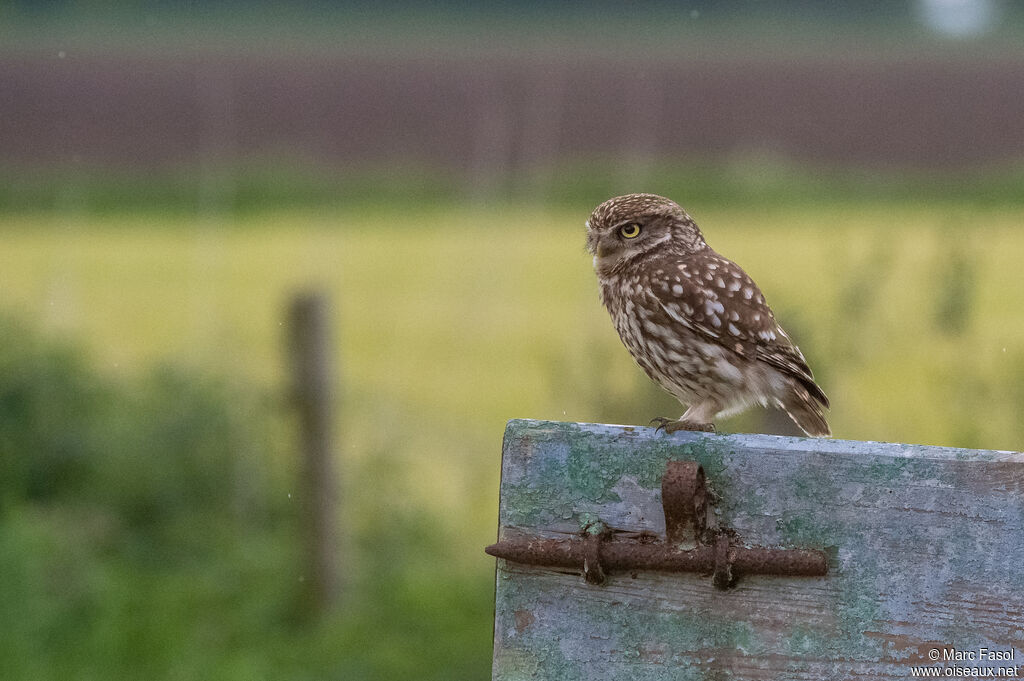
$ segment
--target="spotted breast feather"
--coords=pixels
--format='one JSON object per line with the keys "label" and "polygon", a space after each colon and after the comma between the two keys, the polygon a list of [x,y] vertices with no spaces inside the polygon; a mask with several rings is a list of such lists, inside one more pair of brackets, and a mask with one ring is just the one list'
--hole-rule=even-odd
{"label": "spotted breast feather", "polygon": [[738,265],[707,249],[684,257],[663,257],[645,267],[649,280],[647,288],[668,319],[748,359],[761,361],[798,380],[818,402],[827,407],[828,399],[816,383],[803,355],[776,321],[759,288]]}

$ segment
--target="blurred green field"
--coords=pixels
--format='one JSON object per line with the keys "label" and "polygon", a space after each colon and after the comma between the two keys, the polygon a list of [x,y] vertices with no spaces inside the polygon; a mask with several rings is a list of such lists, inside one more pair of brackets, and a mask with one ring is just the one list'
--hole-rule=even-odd
{"label": "blurred green field", "polygon": [[[119,373],[167,358],[250,378],[267,388],[283,387],[283,317],[289,295],[302,288],[320,287],[332,296],[343,381],[346,448],[356,457],[384,443],[417,452],[407,463],[460,498],[496,481],[494,460],[503,423],[513,417],[646,421],[648,412],[628,406],[634,396],[671,408],[633,366],[596,299],[596,283],[581,239],[588,208],[534,209],[503,205],[493,207],[264,213],[236,221],[200,221],[154,215],[93,218],[26,214],[5,219],[1,274],[5,307],[87,341],[102,366]],[[1011,386],[1022,367],[1024,284],[1019,264],[1024,248],[1020,209],[885,205],[743,208],[694,211],[711,245],[741,263],[758,280],[779,317],[798,339],[835,403],[832,419],[837,437],[998,448],[1021,446]]]}
{"label": "blurred green field", "polygon": [[[347,532],[361,539],[347,558],[354,584],[369,584],[367,575],[388,562],[398,581],[390,597],[400,617],[368,629],[366,613],[356,634],[330,629],[310,638],[277,641],[312,656],[314,667],[337,669],[337,656],[355,661],[339,678],[389,678],[417,668],[413,662],[372,663],[361,657],[410,637],[436,650],[439,659],[423,663],[423,678],[470,678],[486,670],[490,636],[489,591],[494,568],[481,549],[494,538],[501,439],[504,424],[510,417],[636,423],[682,411],[634,366],[598,302],[596,282],[581,238],[589,206],[545,208],[498,204],[416,210],[411,207],[259,212],[248,216],[195,219],[151,213],[102,216],[48,213],[11,214],[4,219],[0,266],[3,311],[85,344],[100,373],[127,378],[167,361],[212,376],[236,377],[273,410],[285,411],[284,315],[291,294],[310,287],[324,289],[332,298],[342,394],[339,439]],[[1024,289],[1022,211],[1017,207],[870,203],[836,207],[823,204],[692,208],[711,246],[742,264],[761,286],[781,321],[800,344],[834,404],[830,420],[836,437],[1024,450]],[[212,678],[244,678],[255,669],[295,669],[248,660]],[[719,425],[723,431],[757,430],[763,420],[756,412]],[[372,536],[390,532],[389,546],[414,546],[393,555],[378,555]],[[236,640],[210,643],[209,658],[222,660]],[[162,678],[203,678],[201,665],[193,666]],[[445,561],[444,577],[424,568],[424,559]],[[244,631],[235,635],[255,649],[263,645]],[[363,594],[366,611],[377,609],[376,594]]]}

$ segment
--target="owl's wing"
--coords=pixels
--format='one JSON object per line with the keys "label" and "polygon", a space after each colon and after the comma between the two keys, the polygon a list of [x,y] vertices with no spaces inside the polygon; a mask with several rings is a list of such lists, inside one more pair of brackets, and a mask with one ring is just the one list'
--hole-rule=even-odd
{"label": "owl's wing", "polygon": [[680,259],[665,260],[648,273],[651,277],[649,289],[668,319],[744,357],[762,361],[797,379],[823,405],[828,406],[828,399],[817,385],[803,355],[777,322],[758,287],[739,266],[709,250]]}

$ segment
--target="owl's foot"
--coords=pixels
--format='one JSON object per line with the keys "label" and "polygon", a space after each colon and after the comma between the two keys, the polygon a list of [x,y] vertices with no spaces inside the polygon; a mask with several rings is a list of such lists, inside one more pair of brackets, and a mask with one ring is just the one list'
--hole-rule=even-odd
{"label": "owl's foot", "polygon": [[673,420],[662,417],[657,417],[651,420],[651,425],[658,423],[656,431],[663,430],[669,434],[680,431],[691,431],[716,433],[715,426],[711,423],[698,423],[682,420]]}

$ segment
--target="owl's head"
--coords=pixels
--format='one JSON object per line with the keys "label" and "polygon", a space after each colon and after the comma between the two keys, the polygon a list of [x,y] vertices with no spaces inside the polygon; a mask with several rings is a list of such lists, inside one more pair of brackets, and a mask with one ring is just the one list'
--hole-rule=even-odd
{"label": "owl's head", "polygon": [[655,194],[630,194],[610,199],[596,207],[587,222],[587,248],[594,256],[595,267],[601,275],[611,274],[629,262],[648,254],[666,251],[684,255],[702,250],[707,247],[698,228],[690,216],[675,202]]}

